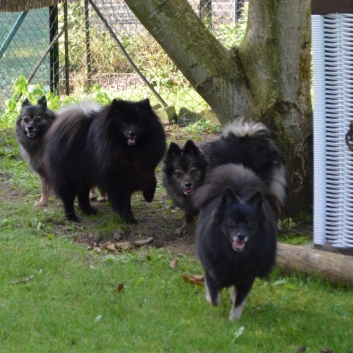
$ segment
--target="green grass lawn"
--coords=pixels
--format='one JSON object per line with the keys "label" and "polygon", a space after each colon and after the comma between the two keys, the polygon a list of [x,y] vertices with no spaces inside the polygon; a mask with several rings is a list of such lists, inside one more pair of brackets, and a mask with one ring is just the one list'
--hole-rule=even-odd
{"label": "green grass lawn", "polygon": [[205,301],[203,288],[185,283],[182,278],[183,273],[201,273],[201,267],[195,259],[189,256],[179,256],[177,265],[174,269],[169,265],[172,255],[163,249],[114,255],[89,252],[64,238],[39,237],[19,229],[15,234],[7,232],[3,226],[0,233],[0,281],[0,334],[1,352],[212,352],[295,352],[300,346],[307,346],[307,352],[317,352],[329,346],[335,353],[352,351],[351,329],[353,313],[353,296],[351,291],[334,288],[309,278],[303,279],[282,276],[277,270],[268,281],[256,281],[241,320],[234,322],[227,321],[230,304],[226,290],[220,307],[213,307]]}
{"label": "green grass lawn", "polygon": [[[211,352],[261,353],[296,352],[305,345],[306,351],[318,353],[328,347],[335,353],[353,352],[352,326],[353,322],[353,288],[337,288],[312,277],[286,276],[276,269],[268,280],[256,280],[240,321],[229,322],[229,290],[225,290],[220,307],[213,307],[204,299],[204,287],[184,283],[183,274],[202,274],[201,264],[191,254],[175,253],[168,246],[144,248],[127,252],[116,252],[87,250],[87,244],[83,245],[74,240],[84,233],[100,234],[101,230],[93,220],[77,226],[64,221],[61,206],[50,205],[44,210],[33,207],[33,201],[38,198],[39,184],[37,176],[28,171],[28,166],[19,158],[19,151],[11,130],[0,130],[0,352],[46,353],[51,352]],[[117,217],[112,217],[109,230],[122,228]],[[294,238],[299,237],[291,231],[281,239],[295,243]],[[157,199],[165,194],[164,190],[158,189]],[[170,265],[172,260],[177,260],[175,267]],[[159,232],[166,232],[167,223]],[[144,207],[135,204],[136,209]]]}

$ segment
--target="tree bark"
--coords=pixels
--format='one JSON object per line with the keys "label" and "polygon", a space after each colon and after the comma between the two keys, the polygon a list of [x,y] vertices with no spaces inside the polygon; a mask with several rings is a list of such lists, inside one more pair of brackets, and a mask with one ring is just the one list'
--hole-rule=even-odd
{"label": "tree bark", "polygon": [[240,116],[262,121],[269,127],[282,154],[287,170],[288,192],[288,200],[285,214],[293,213],[312,205],[312,111],[310,97],[310,51],[311,47],[310,26],[310,0],[251,0],[248,12],[248,25],[245,38],[242,44],[229,50],[222,46],[197,16],[186,0],[125,0],[128,5],[137,17],[162,47],[191,84],[210,106],[217,116],[222,125]]}
{"label": "tree bark", "polygon": [[346,286],[353,285],[353,257],[345,255],[318,250],[310,249],[298,246],[295,246],[282,243],[277,243],[277,266],[284,272],[289,274],[302,273],[316,276],[335,285]]}

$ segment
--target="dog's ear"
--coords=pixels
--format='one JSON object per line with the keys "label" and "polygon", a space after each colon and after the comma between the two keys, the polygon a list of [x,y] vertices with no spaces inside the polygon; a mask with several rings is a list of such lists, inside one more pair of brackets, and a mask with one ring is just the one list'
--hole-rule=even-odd
{"label": "dog's ear", "polygon": [[30,106],[31,104],[28,99],[27,97],[23,102],[22,104],[22,108],[27,107],[25,106]]}
{"label": "dog's ear", "polygon": [[171,142],[168,149],[166,156],[166,159],[169,160],[173,159],[173,158],[182,153],[182,150],[180,148],[176,143],[172,142]]}
{"label": "dog's ear", "polygon": [[121,110],[126,106],[126,102],[122,100],[118,99],[113,99],[110,106],[110,110],[113,111],[117,111]]}
{"label": "dog's ear", "polygon": [[141,107],[145,109],[152,110],[152,108],[150,104],[150,102],[148,98],[147,98],[143,100],[142,100],[138,103]]}
{"label": "dog's ear", "polygon": [[254,208],[259,209],[262,207],[263,201],[263,196],[261,191],[259,190],[258,190],[248,199],[248,203],[252,205]]}
{"label": "dog's ear", "polygon": [[47,106],[47,102],[46,97],[44,94],[38,101],[38,105],[42,105],[44,109],[45,108],[46,110]]}
{"label": "dog's ear", "polygon": [[232,188],[228,186],[225,191],[222,198],[222,203],[224,203],[224,205],[227,205],[232,202],[239,202],[239,199],[234,192]]}
{"label": "dog's ear", "polygon": [[200,150],[195,144],[192,140],[188,140],[184,146],[183,149],[183,153],[187,153],[191,154],[200,155],[202,154]]}
{"label": "dog's ear", "polygon": [[223,220],[225,213],[226,208],[227,208],[230,203],[236,203],[240,202],[239,198],[237,196],[234,192],[233,189],[228,186],[223,194],[221,201],[218,206],[215,213],[215,221],[219,223],[221,223]]}

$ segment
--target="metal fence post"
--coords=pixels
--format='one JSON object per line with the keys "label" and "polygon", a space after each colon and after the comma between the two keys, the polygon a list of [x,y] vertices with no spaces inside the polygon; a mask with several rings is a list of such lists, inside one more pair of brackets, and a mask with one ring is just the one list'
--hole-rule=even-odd
{"label": "metal fence post", "polygon": [[4,42],[0,48],[0,59],[4,53],[5,53],[6,49],[10,43],[17,31],[21,25],[26,16],[28,12],[29,11],[23,11],[19,16],[10,32],[6,38]]}
{"label": "metal fence post", "polygon": [[[55,42],[53,46],[50,50],[50,90],[57,95],[59,94],[59,47],[58,42]],[[50,6],[49,9],[49,18],[50,40],[51,44],[53,40],[58,33],[58,6]]]}
{"label": "metal fence post", "polygon": [[91,85],[91,72],[92,74],[91,65],[91,59],[90,38],[90,28],[89,15],[89,11],[88,0],[85,0],[84,3],[85,24],[86,43],[86,55],[87,75],[87,82],[88,90],[90,89]]}
{"label": "metal fence post", "polygon": [[69,53],[68,55],[69,50],[68,33],[68,15],[67,2],[64,2],[63,6],[64,14],[64,29],[65,33],[64,40],[64,47],[65,67],[65,94],[68,95],[70,94],[70,90],[69,71]]}

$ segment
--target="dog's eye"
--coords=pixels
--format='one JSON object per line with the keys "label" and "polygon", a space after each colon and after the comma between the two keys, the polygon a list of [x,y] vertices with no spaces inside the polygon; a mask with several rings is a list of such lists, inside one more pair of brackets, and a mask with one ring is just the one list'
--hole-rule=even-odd
{"label": "dog's eye", "polygon": [[189,172],[191,173],[189,174],[196,175],[197,173],[197,169],[195,168],[191,168]]}
{"label": "dog's eye", "polygon": [[26,123],[29,121],[29,117],[27,116],[25,116],[21,119]]}
{"label": "dog's eye", "polygon": [[42,119],[42,117],[38,116],[35,118],[35,122],[38,123],[40,123]]}
{"label": "dog's eye", "polygon": [[249,228],[253,228],[254,227],[254,223],[250,221],[247,222],[247,227]]}
{"label": "dog's eye", "polygon": [[180,178],[181,176],[182,178],[183,172],[180,170],[176,170],[174,173],[176,177]]}
{"label": "dog's eye", "polygon": [[127,122],[123,122],[122,125],[125,127],[128,125]]}
{"label": "dog's eye", "polygon": [[233,227],[236,225],[235,221],[231,220],[228,221],[228,226]]}

